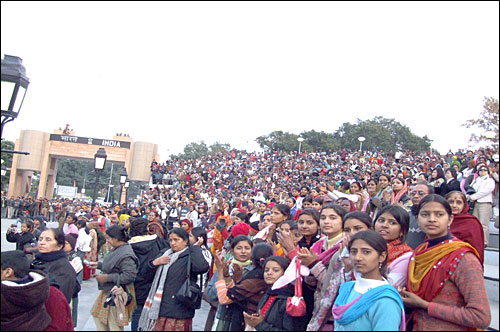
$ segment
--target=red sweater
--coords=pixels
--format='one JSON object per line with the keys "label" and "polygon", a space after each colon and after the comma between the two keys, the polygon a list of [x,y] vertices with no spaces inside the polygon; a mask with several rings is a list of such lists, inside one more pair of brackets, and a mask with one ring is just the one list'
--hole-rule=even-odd
{"label": "red sweater", "polygon": [[53,286],[50,286],[50,293],[49,297],[45,303],[47,313],[51,316],[52,320],[49,326],[44,331],[74,331],[71,309],[63,293]]}
{"label": "red sweater", "polygon": [[419,308],[416,312],[414,320],[414,331],[462,331],[470,328],[485,329],[489,326],[491,319],[491,314],[488,297],[485,289],[482,266],[476,256],[471,253],[465,253],[452,276],[445,284],[443,288],[440,292],[429,304],[427,311]]}

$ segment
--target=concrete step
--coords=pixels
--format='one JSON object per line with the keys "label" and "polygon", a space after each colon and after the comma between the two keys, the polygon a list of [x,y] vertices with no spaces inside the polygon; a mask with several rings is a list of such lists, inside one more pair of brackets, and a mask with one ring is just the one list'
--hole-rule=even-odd
{"label": "concrete step", "polygon": [[490,302],[491,318],[491,322],[489,328],[485,329],[488,331],[498,331],[499,329],[499,302],[491,301]]}
{"label": "concrete step", "polygon": [[485,286],[488,296],[491,301],[499,302],[499,272],[498,265],[484,264],[484,276]]}
{"label": "concrete step", "polygon": [[497,266],[498,268],[499,264],[499,256],[500,256],[498,247],[496,248],[486,247],[484,253],[484,263],[490,265]]}

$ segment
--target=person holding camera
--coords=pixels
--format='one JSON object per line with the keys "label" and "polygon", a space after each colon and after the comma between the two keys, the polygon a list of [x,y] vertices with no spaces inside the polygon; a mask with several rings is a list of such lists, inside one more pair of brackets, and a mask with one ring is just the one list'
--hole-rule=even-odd
{"label": "person holding camera", "polygon": [[124,326],[128,325],[132,317],[132,314],[136,307],[135,293],[133,284],[137,275],[139,262],[130,244],[128,244],[129,236],[127,230],[119,225],[114,225],[106,230],[106,237],[108,242],[112,248],[104,258],[102,262],[85,262],[92,268],[97,268],[103,272],[95,277],[98,282],[98,288],[101,292],[97,298],[91,310],[91,314],[94,318],[96,326],[99,331],[124,331]]}
{"label": "person holding camera", "polygon": [[7,229],[6,238],[8,242],[16,242],[16,250],[22,250],[27,249],[32,246],[30,244],[34,243],[36,247],[36,239],[34,233],[33,235],[34,229],[34,223],[30,219],[26,219],[22,221],[21,227],[21,231],[19,234],[15,224],[11,224],[11,226]]}

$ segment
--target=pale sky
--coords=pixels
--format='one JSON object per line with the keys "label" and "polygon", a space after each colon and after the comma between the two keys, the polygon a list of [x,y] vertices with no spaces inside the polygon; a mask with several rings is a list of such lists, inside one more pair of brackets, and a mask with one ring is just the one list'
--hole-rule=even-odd
{"label": "pale sky", "polygon": [[22,57],[30,83],[19,117],[4,127],[4,138],[11,140],[18,138],[21,130],[38,130],[50,133],[68,123],[77,136],[109,139],[118,132],[127,133],[136,141],[157,143],[162,162],[168,155],[182,152],[185,145],[203,140],[208,146],[217,141],[241,149],[258,150],[255,138],[279,130],[297,134],[311,130],[334,133],[342,123],[382,116],[404,123],[418,136],[428,135],[434,141],[432,147],[444,154],[449,149],[467,148],[471,131],[460,126],[465,120],[479,117],[485,96],[499,98],[499,2],[167,2],[15,2],[1,1],[1,53]]}

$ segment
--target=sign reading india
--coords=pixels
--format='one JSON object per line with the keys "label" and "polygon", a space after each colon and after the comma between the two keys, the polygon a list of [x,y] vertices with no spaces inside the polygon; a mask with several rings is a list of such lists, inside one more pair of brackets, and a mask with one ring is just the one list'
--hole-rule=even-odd
{"label": "sign reading india", "polygon": [[111,147],[124,148],[130,149],[130,142],[128,142],[113,140],[90,138],[74,136],[55,134],[50,134],[50,140],[55,141],[61,141],[65,142],[92,145],[107,146]]}

